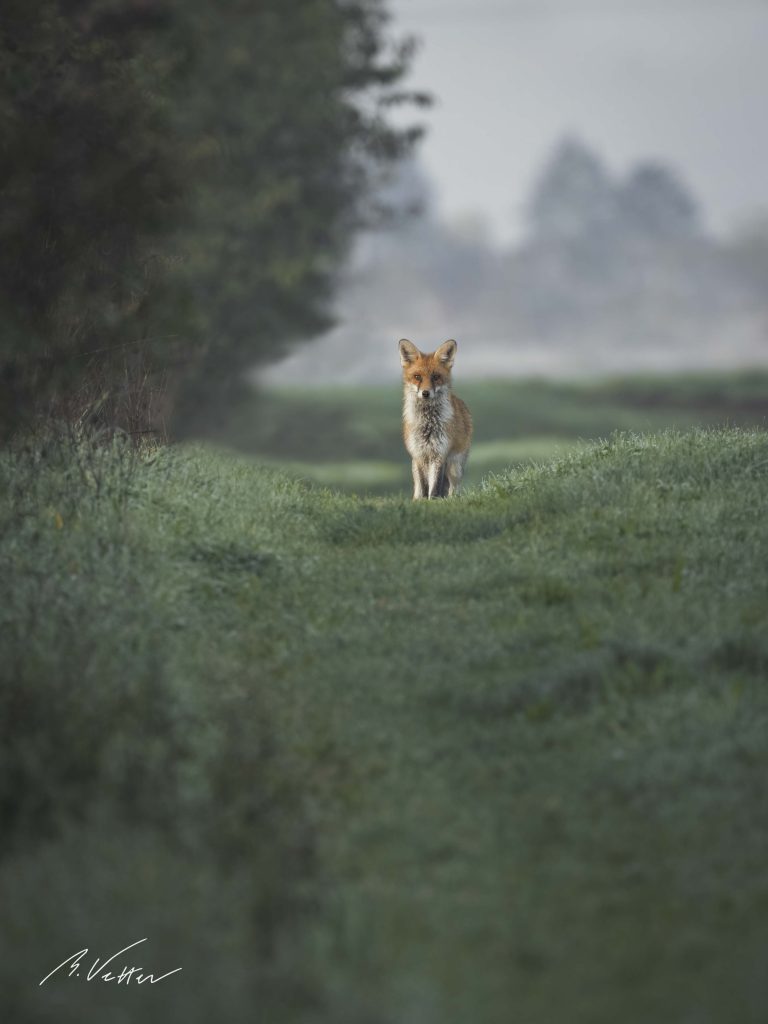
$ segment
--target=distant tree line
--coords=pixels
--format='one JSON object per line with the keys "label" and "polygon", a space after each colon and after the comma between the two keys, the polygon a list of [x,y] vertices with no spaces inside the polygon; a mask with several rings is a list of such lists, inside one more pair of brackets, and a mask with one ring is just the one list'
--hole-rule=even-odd
{"label": "distant tree line", "polygon": [[729,239],[716,238],[704,227],[698,204],[686,182],[671,168],[659,161],[641,161],[624,176],[611,174],[597,152],[577,139],[566,138],[554,147],[533,183],[526,209],[525,236],[515,245],[504,249],[493,245],[478,223],[444,225],[432,213],[431,184],[415,161],[405,161],[388,197],[409,214],[398,231],[372,233],[359,244],[341,300],[341,327],[322,345],[342,351],[354,335],[372,339],[368,364],[346,368],[351,378],[376,369],[380,347],[393,337],[409,332],[431,341],[453,333],[498,354],[498,366],[512,372],[516,355],[525,348],[541,366],[551,352],[550,364],[619,369],[626,364],[637,366],[676,354],[691,365],[724,360],[730,343],[745,356],[768,351],[768,228],[759,222]]}
{"label": "distant tree line", "polygon": [[328,327],[335,278],[351,237],[369,215],[366,199],[379,170],[409,152],[419,128],[393,128],[386,114],[399,103],[425,104],[428,98],[401,88],[414,49],[411,41],[392,42],[382,0],[114,0],[4,0],[0,25],[0,431],[5,436],[40,410],[151,430],[155,413],[168,413],[168,395],[174,395],[178,423],[185,423],[204,406],[223,400],[242,368],[274,357],[293,344]]}

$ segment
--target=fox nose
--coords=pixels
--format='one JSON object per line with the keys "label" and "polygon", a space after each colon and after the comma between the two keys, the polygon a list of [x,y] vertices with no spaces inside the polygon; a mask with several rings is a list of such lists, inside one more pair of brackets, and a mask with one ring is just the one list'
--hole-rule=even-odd
{"label": "fox nose", "polygon": [[425,398],[429,398],[430,396],[430,391],[428,390],[423,390],[421,395]]}

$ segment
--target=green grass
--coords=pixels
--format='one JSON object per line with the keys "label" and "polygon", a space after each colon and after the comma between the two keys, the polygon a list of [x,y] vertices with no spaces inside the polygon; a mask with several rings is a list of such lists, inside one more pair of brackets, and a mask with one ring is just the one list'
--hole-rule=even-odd
{"label": "green grass", "polygon": [[[623,435],[489,478],[483,487],[444,503],[358,497],[306,486],[245,459],[199,448],[166,449],[135,460],[124,449],[58,448],[4,456],[0,465],[0,618],[3,746],[0,767],[0,925],[4,950],[0,983],[12,1020],[292,1021],[445,1024],[756,1024],[765,1020],[768,928],[767,804],[768,434],[733,429]],[[85,945],[106,955],[147,934],[147,966],[185,970],[153,989],[125,990],[59,977],[36,984],[56,964]]]}
{"label": "green grass", "polygon": [[[475,418],[475,435],[466,480],[469,486],[478,485],[486,474],[562,453],[584,441],[607,436],[617,429],[643,432],[720,425],[765,426],[768,416],[768,374],[763,370],[725,374],[690,374],[666,377],[641,376],[593,381],[561,382],[546,380],[463,380],[458,370],[457,391],[467,402]],[[284,388],[261,393],[235,411],[220,438],[299,478],[344,490],[385,495],[409,489],[410,465],[401,440],[401,389],[397,383],[387,386]]]}
{"label": "green grass", "polygon": [[[262,465],[281,470],[290,477],[306,482],[343,491],[382,495],[412,491],[410,461],[407,456],[397,462],[380,460],[353,459],[337,462],[326,461],[308,462],[297,460],[284,460],[261,455],[258,460]],[[471,464],[465,478],[464,487],[479,484],[485,476],[509,466],[522,465],[577,449],[584,443],[565,437],[527,437],[516,440],[477,442],[472,446]]]}

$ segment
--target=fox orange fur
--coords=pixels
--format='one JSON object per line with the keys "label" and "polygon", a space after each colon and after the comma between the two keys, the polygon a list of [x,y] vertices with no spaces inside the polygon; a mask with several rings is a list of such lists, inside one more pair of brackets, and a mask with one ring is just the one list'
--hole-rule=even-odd
{"label": "fox orange fur", "polygon": [[451,338],[431,353],[425,354],[406,338],[399,341],[400,358],[403,371],[404,397],[403,415],[405,447],[411,456],[415,499],[446,497],[456,493],[460,485],[469,451],[472,434],[472,419],[466,404],[452,393],[451,374],[458,343]]}

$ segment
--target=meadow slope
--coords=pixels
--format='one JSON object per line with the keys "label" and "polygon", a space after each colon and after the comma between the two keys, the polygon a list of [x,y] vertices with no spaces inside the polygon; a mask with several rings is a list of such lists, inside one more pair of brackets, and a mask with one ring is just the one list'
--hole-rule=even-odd
{"label": "meadow slope", "polygon": [[[768,1008],[767,949],[768,591],[768,433],[733,429],[615,436],[555,460],[500,474],[456,500],[413,504],[405,497],[363,498],[310,488],[235,456],[200,448],[168,448],[134,457],[126,449],[52,444],[2,456],[0,463],[0,716],[0,896],[3,954],[0,981],[8,1019],[58,1022],[186,1020],[400,1024],[758,1024]],[[155,987],[129,990],[56,976],[40,988],[38,981],[67,955],[86,946],[105,956],[147,935],[146,967],[185,970]]]}
{"label": "meadow slope", "polygon": [[[590,440],[608,436],[618,430],[644,433],[720,426],[765,427],[768,417],[768,372],[756,369],[728,374],[687,374],[574,381],[535,379],[464,380],[460,372],[455,390],[469,405],[476,425],[465,483],[476,487],[489,472],[499,473],[512,466],[555,457]],[[394,494],[409,487],[411,464],[403,448],[401,422],[402,393],[398,384],[322,387],[285,386],[260,393],[257,400],[241,403],[218,428],[220,441],[259,456],[294,476],[345,491]]]}

